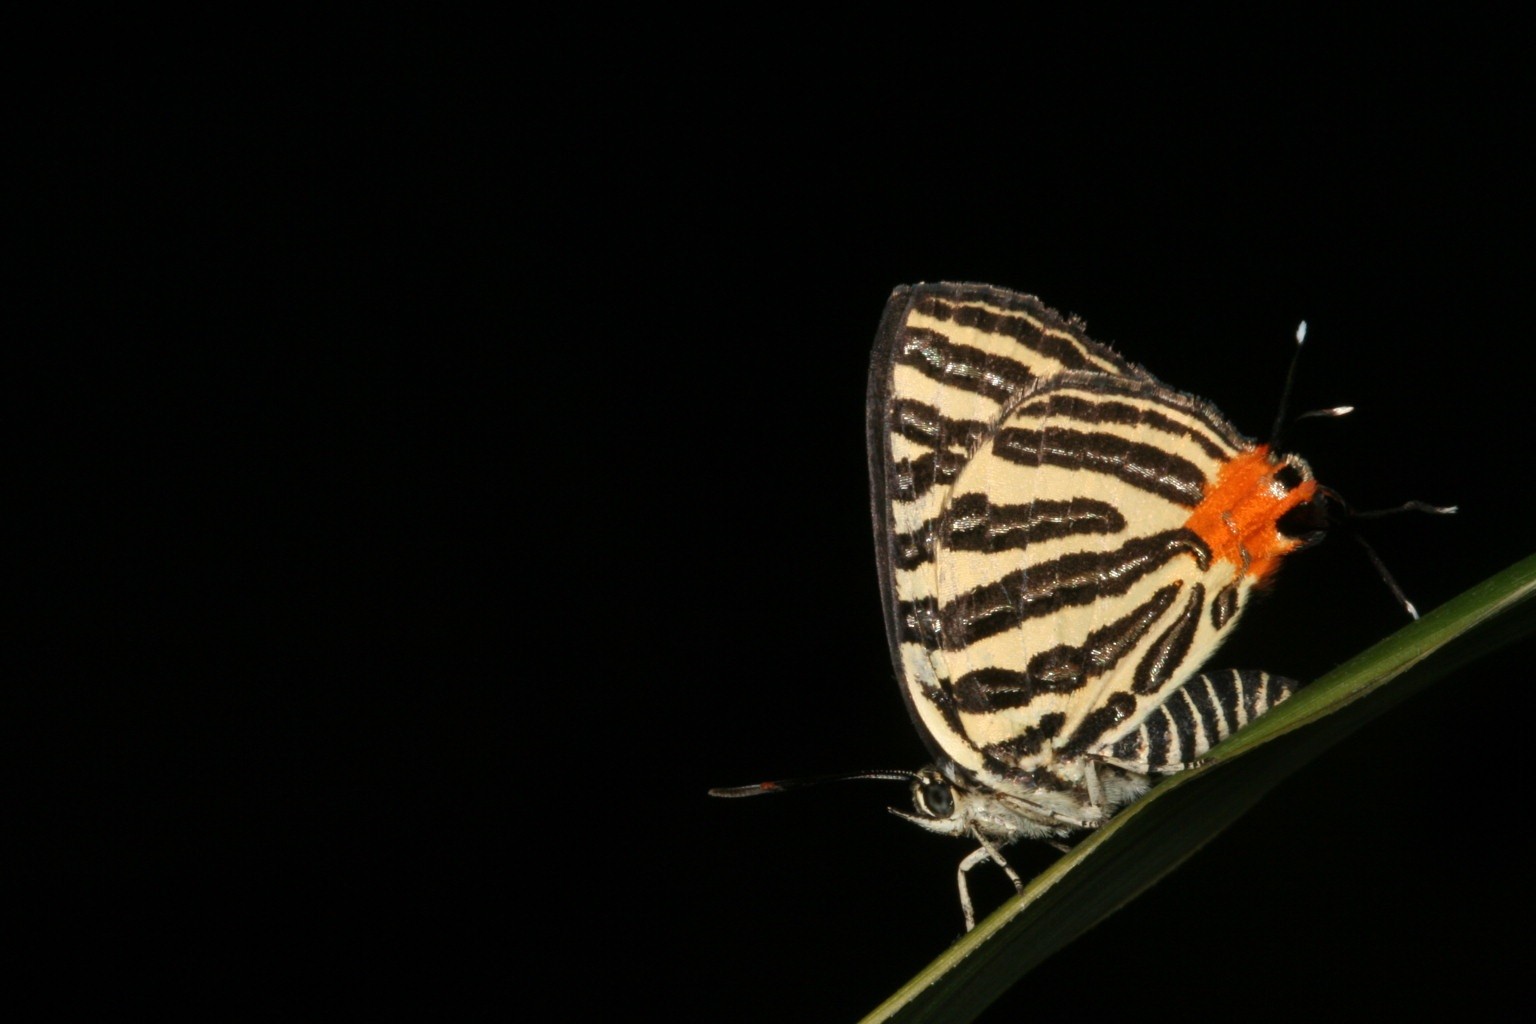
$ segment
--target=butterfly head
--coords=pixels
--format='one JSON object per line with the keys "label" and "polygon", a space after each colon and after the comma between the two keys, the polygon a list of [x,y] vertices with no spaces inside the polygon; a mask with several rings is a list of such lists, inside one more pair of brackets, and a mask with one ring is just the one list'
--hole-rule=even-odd
{"label": "butterfly head", "polygon": [[1275,519],[1275,527],[1281,541],[1290,543],[1287,554],[1309,547],[1321,541],[1334,519],[1330,504],[1334,492],[1317,484],[1309,466],[1298,454],[1271,454],[1276,466],[1266,480],[1271,493],[1281,510]]}
{"label": "butterfly head", "polygon": [[965,812],[969,807],[969,792],[959,789],[934,766],[928,765],[915,773],[911,781],[911,792],[915,814],[890,807],[892,813],[925,829],[947,835],[963,835],[969,831]]}
{"label": "butterfly head", "polygon": [[890,807],[892,813],[927,830],[945,835],[983,838],[1005,844],[1024,838],[1055,838],[1068,834],[1072,829],[1042,806],[1036,806],[979,783],[957,782],[936,766],[928,765],[912,775],[911,784],[914,813]]}

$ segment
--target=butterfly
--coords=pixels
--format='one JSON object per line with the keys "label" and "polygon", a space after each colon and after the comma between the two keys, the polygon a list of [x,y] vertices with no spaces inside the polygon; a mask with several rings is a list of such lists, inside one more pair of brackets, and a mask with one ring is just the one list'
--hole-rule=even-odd
{"label": "butterfly", "polygon": [[[1032,296],[980,284],[931,283],[897,288],[888,301],[874,347],[867,397],[868,447],[876,556],[892,662],[909,712],[933,759],[917,772],[868,772],[835,778],[897,778],[910,782],[915,809],[893,812],[925,829],[977,842],[957,873],[967,931],[976,923],[966,880],[969,870],[990,859],[1023,887],[999,849],[1025,837],[1055,842],[1102,825],[1161,776],[1193,766],[1217,743],[1292,695],[1297,683],[1259,670],[1198,672],[1236,626],[1251,598],[1288,556],[1320,539],[1329,523],[1328,499],[1304,459],[1247,439],[1209,402],[1176,390],[1089,336],[1080,320],[1062,316]],[[744,796],[829,778],[712,790],[716,796]]]}

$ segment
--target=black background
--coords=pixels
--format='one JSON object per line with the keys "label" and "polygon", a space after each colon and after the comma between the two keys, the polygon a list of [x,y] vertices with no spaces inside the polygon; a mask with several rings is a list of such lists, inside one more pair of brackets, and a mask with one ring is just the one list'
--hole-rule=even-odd
{"label": "black background", "polygon": [[[1211,399],[1247,434],[1267,434],[1300,318],[1311,325],[1296,407],[1356,404],[1352,418],[1299,424],[1288,437],[1324,481],[1364,508],[1416,498],[1462,506],[1452,520],[1407,515],[1370,526],[1369,538],[1425,611],[1529,552],[1529,69],[1507,26],[1458,22],[1048,25],[1035,21],[880,24],[422,26],[402,18],[368,25],[66,25],[24,94],[28,276],[19,282],[12,426],[38,519],[25,538],[51,565],[14,637],[40,649],[48,668],[18,676],[12,821],[30,971],[60,1003],[102,995],[236,1018],[273,1006],[346,1014],[381,1009],[514,1016],[544,1005],[706,1020],[849,1020],[872,1008],[959,933],[952,871],[967,849],[886,815],[902,787],[861,784],[748,803],[710,801],[707,787],[868,767],[916,767],[924,756],[890,677],[869,534],[862,404],[868,352],[889,289],[915,280],[976,280],[1034,292],[1173,385]],[[1433,1005],[1511,989],[1530,905],[1522,788],[1528,644],[1446,679],[1301,772],[1180,870],[1025,979],[986,1019],[1070,1019],[1156,1004],[1172,1016]],[[1397,628],[1404,618],[1358,548],[1340,537],[1295,559],[1217,661],[1313,678]],[[1017,848],[1011,859],[1027,875],[1050,863],[1049,849]],[[976,887],[988,908],[1006,893],[990,876]]]}

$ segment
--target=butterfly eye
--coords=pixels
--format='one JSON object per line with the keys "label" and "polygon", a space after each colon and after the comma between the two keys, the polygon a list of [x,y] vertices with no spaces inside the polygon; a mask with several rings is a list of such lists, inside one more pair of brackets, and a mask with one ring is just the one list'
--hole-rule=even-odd
{"label": "butterfly eye", "polygon": [[936,779],[919,783],[914,789],[914,802],[918,811],[925,816],[935,818],[948,818],[954,813],[954,802],[952,790],[948,782],[942,779]]}

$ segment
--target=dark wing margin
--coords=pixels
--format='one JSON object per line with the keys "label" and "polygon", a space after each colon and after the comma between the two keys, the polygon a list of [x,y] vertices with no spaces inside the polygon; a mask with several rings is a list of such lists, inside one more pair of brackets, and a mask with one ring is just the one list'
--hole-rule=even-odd
{"label": "dark wing margin", "polygon": [[900,286],[894,290],[885,307],[874,344],[866,398],[867,452],[876,565],[880,596],[893,671],[910,717],[931,753],[938,757],[945,756],[921,722],[910,687],[905,680],[899,640],[901,633],[893,573],[892,510],[889,495],[892,470],[889,416],[892,405],[892,378],[893,354],[898,346],[914,294],[913,286]]}

